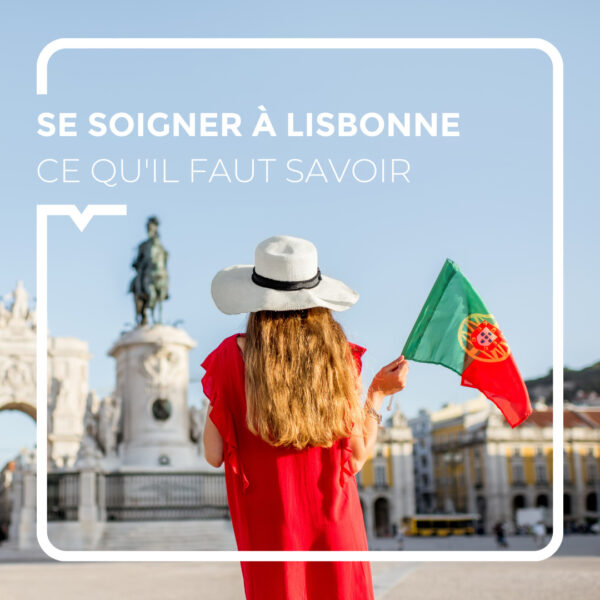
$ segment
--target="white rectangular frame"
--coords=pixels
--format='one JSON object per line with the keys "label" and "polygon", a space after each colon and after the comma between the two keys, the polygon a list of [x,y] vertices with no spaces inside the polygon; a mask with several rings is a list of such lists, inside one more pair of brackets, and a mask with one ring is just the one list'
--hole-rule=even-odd
{"label": "white rectangular frame", "polygon": [[387,562],[422,561],[537,561],[546,559],[556,552],[563,540],[563,243],[563,163],[564,159],[563,116],[564,77],[562,57],[556,47],[546,40],[537,38],[59,38],[42,48],[37,60],[36,85],[37,95],[48,95],[48,63],[57,52],[65,50],[107,49],[235,49],[239,50],[280,49],[362,49],[367,50],[422,49],[444,50],[467,49],[538,50],[550,57],[552,68],[553,132],[553,340],[553,535],[548,545],[536,551],[154,551],[65,551],[54,546],[48,538],[47,523],[47,217],[56,215],[69,216],[82,232],[95,215],[126,215],[126,205],[88,205],[82,213],[73,205],[38,205],[36,230],[37,346],[37,522],[36,531],[39,544],[49,556],[61,561],[357,561]]}

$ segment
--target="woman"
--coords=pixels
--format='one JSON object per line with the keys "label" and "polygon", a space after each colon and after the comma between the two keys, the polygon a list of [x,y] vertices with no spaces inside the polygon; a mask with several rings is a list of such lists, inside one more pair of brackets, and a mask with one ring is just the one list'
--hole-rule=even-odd
{"label": "woman", "polygon": [[[362,468],[372,452],[381,418],[379,411],[384,397],[403,389],[409,366],[402,356],[380,370],[369,386],[364,409],[361,402],[360,373],[364,348],[348,341],[330,312],[349,309],[357,300],[359,295],[343,283],[319,273],[316,247],[311,242],[288,236],[275,236],[260,243],[255,252],[255,265],[238,265],[222,270],[214,277],[211,290],[216,306],[227,314],[250,313],[246,333],[228,337],[201,363],[206,371],[202,381],[210,405],[204,432],[205,458],[216,468],[224,462],[228,500],[238,550],[368,550],[364,522],[354,475]],[[373,590],[369,562],[242,562],[245,591],[248,600],[373,599]]]}

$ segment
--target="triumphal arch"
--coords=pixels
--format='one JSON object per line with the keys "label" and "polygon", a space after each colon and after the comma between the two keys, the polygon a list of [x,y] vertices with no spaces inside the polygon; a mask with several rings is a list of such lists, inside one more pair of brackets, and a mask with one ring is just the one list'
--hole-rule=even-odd
{"label": "triumphal arch", "polygon": [[[50,463],[55,466],[67,466],[73,464],[83,435],[83,421],[88,393],[88,368],[90,356],[87,343],[78,339],[57,337],[48,339],[48,455]],[[29,296],[20,280],[8,300],[0,301],[0,419],[2,410],[18,410],[36,420],[36,311],[30,305]]]}

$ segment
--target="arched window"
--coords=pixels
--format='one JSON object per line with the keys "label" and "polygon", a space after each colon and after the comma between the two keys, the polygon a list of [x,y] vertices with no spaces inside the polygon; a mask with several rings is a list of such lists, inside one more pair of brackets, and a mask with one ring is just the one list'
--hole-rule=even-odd
{"label": "arched window", "polygon": [[375,535],[378,537],[384,537],[390,535],[389,503],[387,499],[382,497],[377,499],[374,504]]}
{"label": "arched window", "polygon": [[526,506],[526,499],[524,495],[520,494],[516,495],[513,499],[513,510],[515,511],[518,509],[527,507]]}
{"label": "arched window", "polygon": [[568,494],[564,494],[564,514],[567,515],[571,515],[571,496]]}
{"label": "arched window", "polygon": [[536,499],[536,507],[547,507],[549,506],[549,502],[547,494],[539,494]]}

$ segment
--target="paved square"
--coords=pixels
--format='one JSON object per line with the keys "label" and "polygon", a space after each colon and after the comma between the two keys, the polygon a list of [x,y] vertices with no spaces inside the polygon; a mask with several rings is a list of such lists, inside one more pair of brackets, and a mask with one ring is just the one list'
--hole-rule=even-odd
{"label": "paved square", "polygon": [[[195,600],[199,598],[226,600],[244,600],[243,584],[239,563],[97,563],[63,563],[53,561],[38,551],[16,551],[0,545],[0,597],[4,600],[109,600],[113,599],[142,600]],[[590,600],[598,597],[597,581],[600,570],[600,536],[568,535],[557,556],[545,561],[532,563],[372,563],[376,600],[403,600],[415,598],[422,600],[449,600],[475,597],[479,600],[490,600],[502,597],[532,600],[555,600],[566,598]],[[533,543],[528,537],[508,539],[514,549],[524,549],[524,545]],[[432,540],[436,550],[452,540]],[[472,538],[471,544],[483,544],[487,539]],[[470,542],[464,539],[455,539],[460,546]]]}

